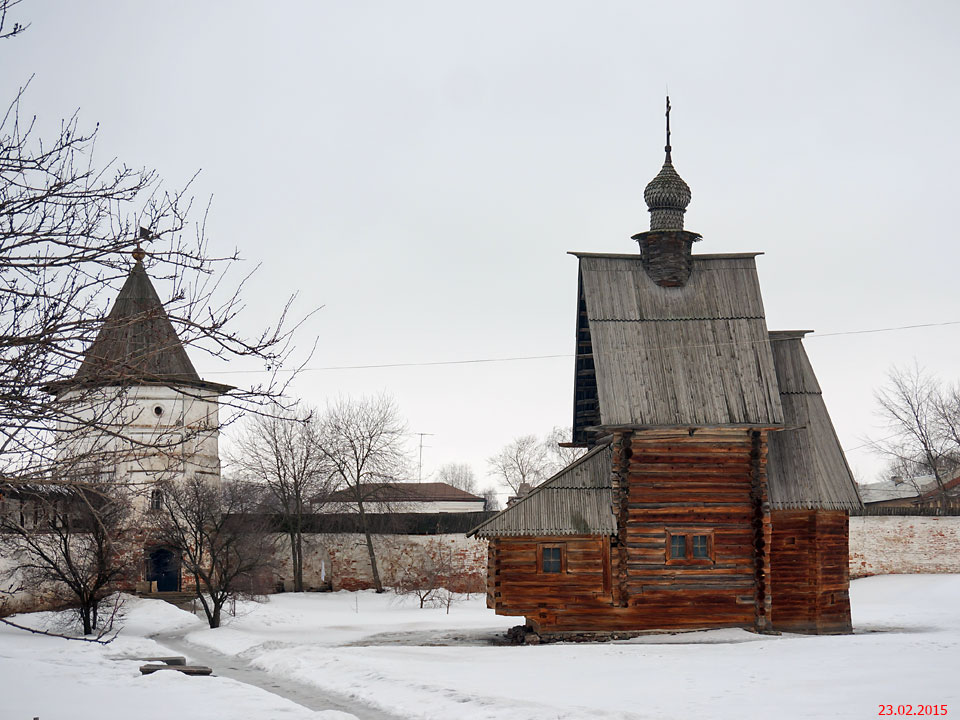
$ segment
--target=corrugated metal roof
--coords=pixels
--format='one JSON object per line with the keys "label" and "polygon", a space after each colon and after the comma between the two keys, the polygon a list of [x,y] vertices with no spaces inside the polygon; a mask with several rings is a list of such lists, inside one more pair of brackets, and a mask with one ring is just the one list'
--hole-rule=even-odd
{"label": "corrugated metal roof", "polygon": [[325,502],[353,502],[358,495],[366,502],[417,502],[440,501],[472,502],[483,503],[484,498],[442,482],[415,483],[411,482],[396,482],[392,483],[364,483],[358,492],[356,488],[341,489],[329,495]]}
{"label": "corrugated metal roof", "polygon": [[778,379],[781,384],[781,399],[787,429],[769,434],[767,471],[771,506],[775,509],[836,509],[859,510],[862,506],[856,485],[824,403],[818,382],[802,345],[803,331],[770,333]]}
{"label": "corrugated metal roof", "polygon": [[899,499],[917,498],[922,494],[938,488],[935,478],[931,475],[904,479],[889,479],[875,483],[860,485],[858,489],[864,503],[880,502]]}
{"label": "corrugated metal roof", "polygon": [[753,254],[725,256],[693,256],[691,276],[683,287],[660,287],[647,274],[638,255],[581,255],[580,260],[581,286],[585,301],[595,374],[577,382],[596,384],[602,426],[752,425],[769,426],[784,422]]}
{"label": "corrugated metal roof", "polygon": [[611,479],[612,450],[608,444],[597,447],[534,489],[529,494],[469,532],[468,536],[488,537],[509,536],[595,535],[613,535],[617,531],[613,513]]}

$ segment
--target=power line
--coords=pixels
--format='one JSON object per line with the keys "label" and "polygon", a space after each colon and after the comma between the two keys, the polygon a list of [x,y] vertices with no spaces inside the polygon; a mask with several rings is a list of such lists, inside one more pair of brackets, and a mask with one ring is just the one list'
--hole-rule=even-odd
{"label": "power line", "polygon": [[[409,367],[427,367],[526,361],[577,357],[571,353],[560,354],[482,358],[456,360],[394,363],[311,367],[302,368],[298,371],[310,372],[402,368]],[[915,324],[891,327],[842,331],[827,333],[809,333],[804,339],[880,333],[916,329],[960,325],[960,320],[931,323]],[[784,341],[794,338],[768,338],[760,340],[719,343],[710,343],[692,346],[669,346],[656,348],[662,351],[698,347],[714,347]],[[236,370],[234,371],[211,371],[206,374],[217,375],[260,374],[271,372],[263,370]],[[297,372],[292,369],[278,372]]]}
{"label": "power line", "polygon": [[[375,369],[448,365],[455,365],[489,363],[564,358],[570,358],[575,356],[569,353],[550,355],[523,356],[496,358],[488,358],[442,361],[416,362],[377,364],[332,366],[305,368],[299,370],[304,372]],[[231,374],[252,374],[269,372],[262,370],[239,370],[235,371],[212,371],[208,374],[226,375]],[[283,370],[283,372],[296,372],[293,370]]]}

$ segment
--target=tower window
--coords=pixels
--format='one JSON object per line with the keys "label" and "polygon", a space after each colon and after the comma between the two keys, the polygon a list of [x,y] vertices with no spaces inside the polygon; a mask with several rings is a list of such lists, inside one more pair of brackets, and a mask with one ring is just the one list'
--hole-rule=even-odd
{"label": "tower window", "polygon": [[162,490],[158,489],[151,490],[150,503],[150,510],[155,510],[153,511],[161,510],[163,506],[163,494]]}
{"label": "tower window", "polygon": [[158,405],[153,408],[153,411],[155,415],[155,416],[160,417],[164,414],[164,409],[162,406]]}

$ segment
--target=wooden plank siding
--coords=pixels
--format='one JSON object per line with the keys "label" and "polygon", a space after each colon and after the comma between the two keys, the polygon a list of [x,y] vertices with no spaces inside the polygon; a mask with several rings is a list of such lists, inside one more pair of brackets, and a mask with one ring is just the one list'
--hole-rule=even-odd
{"label": "wooden plank siding", "polygon": [[775,510],[772,515],[772,542],[771,583],[773,599],[772,617],[774,630],[809,633],[849,633],[852,629],[849,598],[848,513],[844,511],[803,510],[787,511]]}

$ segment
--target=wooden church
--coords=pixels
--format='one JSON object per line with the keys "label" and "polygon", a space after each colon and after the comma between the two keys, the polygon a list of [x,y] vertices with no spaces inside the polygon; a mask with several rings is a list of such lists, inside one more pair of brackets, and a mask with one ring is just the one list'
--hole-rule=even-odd
{"label": "wooden church", "polygon": [[541,637],[723,627],[814,633],[851,632],[848,563],[848,515],[862,505],[802,342],[805,331],[767,331],[754,254],[691,254],[699,235],[683,229],[683,217],[692,193],[672,165],[668,101],[666,160],[643,194],[651,215],[650,231],[635,235],[640,254],[573,253],[579,260],[573,432],[573,443],[589,449],[584,456],[469,533],[489,540],[487,602],[498,614],[522,616]]}

